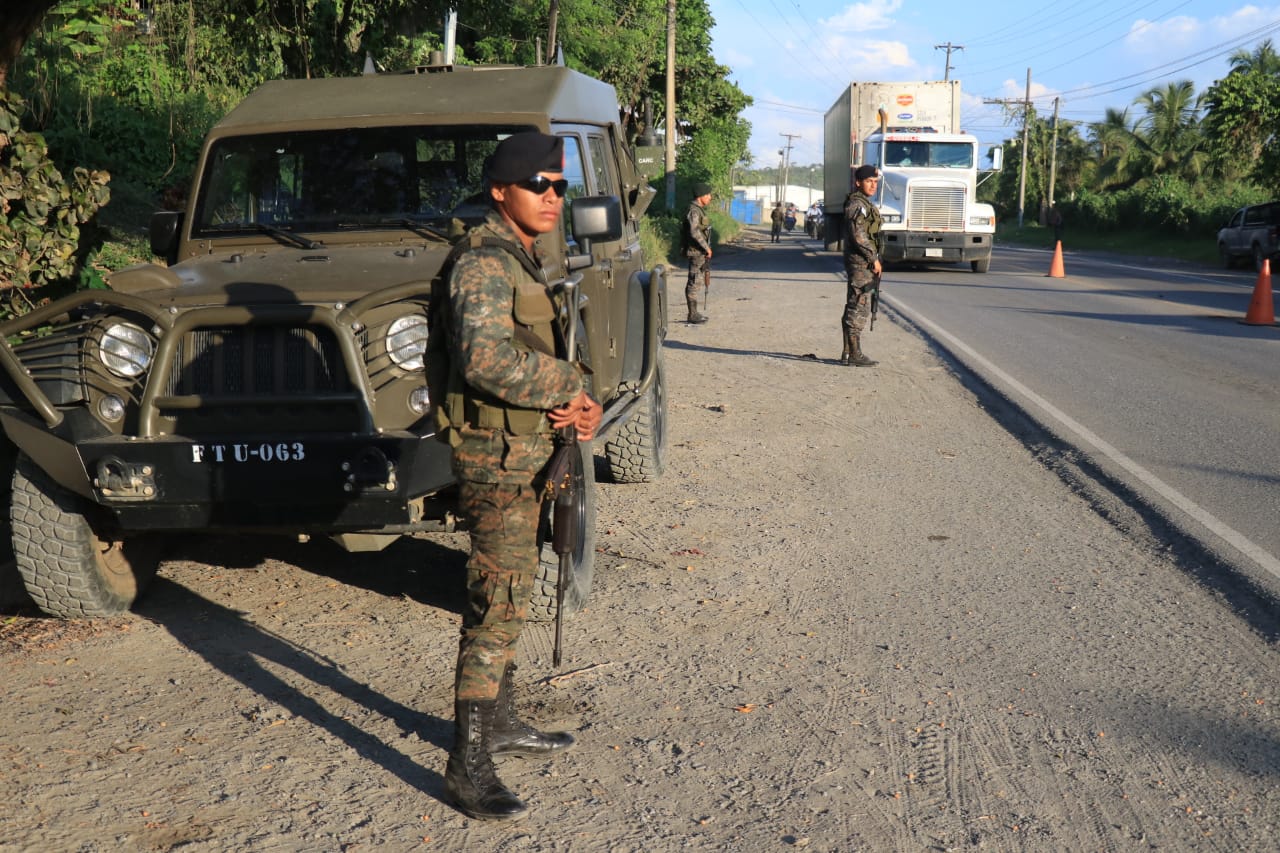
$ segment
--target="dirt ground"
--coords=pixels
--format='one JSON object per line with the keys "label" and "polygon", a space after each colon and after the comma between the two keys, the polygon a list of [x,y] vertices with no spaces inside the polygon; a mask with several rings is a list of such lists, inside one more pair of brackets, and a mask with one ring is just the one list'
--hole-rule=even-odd
{"label": "dirt ground", "polygon": [[[1280,834],[1280,701],[1274,613],[1240,613],[1196,578],[1216,570],[1134,522],[1104,518],[1088,491],[1064,484],[1031,434],[1013,435],[912,329],[882,314],[866,345],[880,367],[848,370],[835,364],[843,286],[836,256],[793,234],[775,246],[762,233],[717,255],[707,326],[671,325],[667,354],[671,439],[667,476],[654,484],[599,487],[599,556],[591,606],[567,624],[565,665],[552,671],[550,627],[530,627],[522,643],[522,712],[537,725],[574,729],[580,745],[554,761],[504,760],[499,773],[531,804],[531,815],[514,825],[467,820],[442,801],[465,536],[403,540],[381,554],[346,555],[328,543],[197,536],[179,542],[131,617],[73,624],[33,618],[30,609],[0,615],[0,851],[316,851],[397,850],[602,851],[729,850],[1272,851]],[[672,320],[683,318],[683,275],[671,280]]]}

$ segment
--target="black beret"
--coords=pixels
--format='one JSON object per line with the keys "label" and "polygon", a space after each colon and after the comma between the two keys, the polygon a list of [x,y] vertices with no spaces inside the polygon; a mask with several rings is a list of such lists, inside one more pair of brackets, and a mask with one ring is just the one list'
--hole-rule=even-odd
{"label": "black beret", "polygon": [[695,198],[699,198],[703,196],[712,194],[712,188],[710,184],[703,182],[701,182],[694,185],[693,190],[693,195]]}
{"label": "black beret", "polygon": [[868,164],[864,164],[855,171],[854,175],[856,183],[864,180],[878,176],[878,171],[875,166]]}
{"label": "black beret", "polygon": [[507,184],[526,180],[543,171],[563,172],[563,139],[558,136],[549,135],[536,131],[516,133],[502,141],[496,148],[486,163],[485,172],[487,178],[494,183]]}

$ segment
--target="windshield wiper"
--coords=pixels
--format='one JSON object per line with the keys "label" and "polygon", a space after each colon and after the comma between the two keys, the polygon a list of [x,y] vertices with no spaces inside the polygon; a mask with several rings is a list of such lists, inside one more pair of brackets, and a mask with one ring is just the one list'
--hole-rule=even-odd
{"label": "windshield wiper", "polygon": [[395,224],[425,236],[433,237],[446,242],[451,241],[448,233],[437,228],[407,217],[391,218],[379,220],[378,224]]}
{"label": "windshield wiper", "polygon": [[304,249],[313,250],[324,248],[323,243],[286,230],[259,222],[254,224],[257,229],[285,243],[292,244]]}

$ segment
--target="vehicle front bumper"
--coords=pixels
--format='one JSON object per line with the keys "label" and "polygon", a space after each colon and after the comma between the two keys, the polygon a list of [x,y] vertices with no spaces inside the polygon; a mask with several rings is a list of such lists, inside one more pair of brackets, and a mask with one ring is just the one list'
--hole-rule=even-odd
{"label": "vehicle front bumper", "polygon": [[904,231],[881,231],[885,238],[885,245],[882,257],[886,262],[961,263],[990,258],[993,234],[980,233],[917,232]]}

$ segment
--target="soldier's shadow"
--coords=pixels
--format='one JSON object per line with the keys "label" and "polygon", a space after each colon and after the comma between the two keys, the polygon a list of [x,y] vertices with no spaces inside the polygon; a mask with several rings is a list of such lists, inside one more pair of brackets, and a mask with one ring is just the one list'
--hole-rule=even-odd
{"label": "soldier's shadow", "polygon": [[675,349],[712,353],[735,356],[743,356],[757,358],[761,357],[829,364],[838,364],[838,358],[827,359],[821,358],[814,353],[797,354],[763,350],[731,348],[693,344],[668,338],[663,344],[664,348]]}

